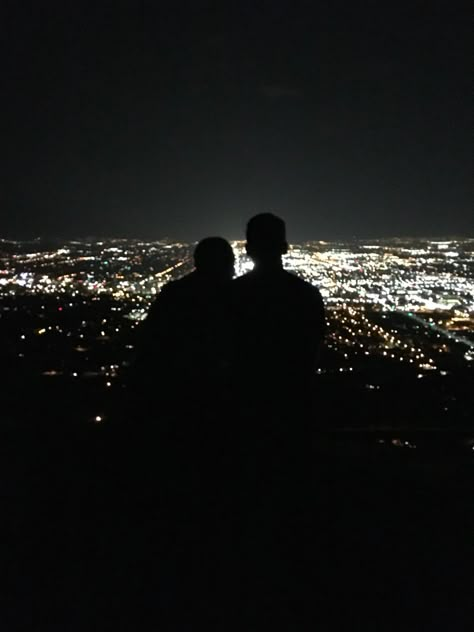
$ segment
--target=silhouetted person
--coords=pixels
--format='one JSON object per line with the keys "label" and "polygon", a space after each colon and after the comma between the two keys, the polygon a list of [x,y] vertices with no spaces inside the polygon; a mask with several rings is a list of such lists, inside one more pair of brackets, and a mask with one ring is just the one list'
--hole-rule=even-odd
{"label": "silhouetted person", "polygon": [[234,280],[232,286],[233,309],[235,322],[235,355],[236,377],[242,397],[248,399],[249,405],[262,409],[269,408],[272,412],[297,410],[306,404],[311,389],[325,328],[325,317],[323,303],[318,289],[283,268],[282,257],[288,250],[284,221],[270,213],[255,215],[248,223],[246,234],[246,251],[254,263],[254,270]]}
{"label": "silhouetted person", "polygon": [[[178,575],[185,594],[194,569],[203,566],[194,560],[207,558],[206,542],[215,495],[213,482],[217,474],[215,462],[220,442],[216,429],[223,400],[224,384],[230,356],[230,339],[228,309],[228,292],[234,272],[234,256],[230,243],[219,237],[209,237],[199,242],[194,251],[195,271],[164,286],[151,307],[138,335],[137,358],[131,387],[132,397],[136,404],[136,415],[133,410],[129,416],[127,439],[139,435],[137,446],[128,469],[137,472],[134,496],[140,494],[146,498],[135,502],[137,515],[141,516],[145,506],[157,507],[170,538],[163,541],[171,568],[169,573]],[[128,441],[123,451],[128,455],[130,451]]]}
{"label": "silhouetted person", "polygon": [[234,255],[230,244],[221,237],[208,237],[198,243],[194,252],[195,270],[182,278],[167,284],[161,290],[141,328],[138,345],[135,382],[139,384],[139,390],[148,398],[144,390],[150,394],[155,417],[160,413],[180,416],[184,414],[201,414],[203,408],[208,408],[212,398],[221,387],[221,381],[228,364],[229,353],[228,312],[226,291],[234,274]]}
{"label": "silhouetted person", "polygon": [[297,579],[308,552],[305,522],[309,521],[304,509],[311,495],[312,432],[316,421],[311,403],[318,357],[325,330],[325,313],[319,289],[283,269],[282,257],[288,250],[284,221],[272,214],[266,213],[255,216],[248,222],[246,234],[246,251],[254,263],[254,270],[232,281],[232,308],[234,323],[233,365],[235,385],[233,403],[235,411],[233,468],[235,472],[232,487],[236,502],[242,548],[246,553],[240,565],[244,576],[241,583],[252,587],[248,604],[255,603],[255,594],[260,590],[260,598],[275,604],[279,602],[277,583],[284,590],[296,591]]}

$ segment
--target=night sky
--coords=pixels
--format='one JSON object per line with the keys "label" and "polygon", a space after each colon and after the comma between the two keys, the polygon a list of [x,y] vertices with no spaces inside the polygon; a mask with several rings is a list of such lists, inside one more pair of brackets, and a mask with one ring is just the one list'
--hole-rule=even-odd
{"label": "night sky", "polygon": [[1,56],[1,128],[0,237],[107,236],[195,239],[211,234],[241,238],[245,221],[256,212],[273,211],[287,219],[290,241],[359,237],[472,235],[471,2],[425,0],[405,2],[364,1],[326,2],[233,1],[207,2],[112,1],[74,2],[2,0],[0,12]]}

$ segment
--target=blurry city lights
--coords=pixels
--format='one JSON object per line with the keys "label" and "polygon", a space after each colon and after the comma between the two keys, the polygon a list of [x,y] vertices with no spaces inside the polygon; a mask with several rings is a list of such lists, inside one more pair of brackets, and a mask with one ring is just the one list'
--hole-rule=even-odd
{"label": "blurry city lights", "polygon": [[[453,351],[467,363],[474,362],[474,344],[466,334],[474,328],[474,294],[472,282],[472,239],[441,242],[424,240],[356,242],[350,243],[309,242],[302,246],[293,244],[284,259],[285,267],[319,288],[324,297],[329,325],[326,346],[336,359],[333,365],[318,369],[317,373],[337,373],[341,375],[380,363],[399,373],[408,372],[414,378],[422,379],[429,374],[449,375],[444,368]],[[104,240],[100,249],[97,242],[67,242],[54,250],[13,254],[10,264],[0,271],[0,297],[12,297],[30,294],[50,298],[54,304],[42,300],[40,321],[16,334],[22,341],[31,340],[30,331],[41,337],[48,332],[42,341],[35,338],[32,344],[54,344],[56,339],[70,338],[68,345],[85,355],[75,360],[78,364],[61,369],[68,375],[88,377],[99,370],[85,370],[82,364],[97,338],[115,343],[146,318],[150,305],[164,284],[192,271],[192,245],[178,242],[145,242],[138,240]],[[112,303],[107,314],[93,324],[79,309],[89,301],[99,301],[103,295]],[[232,242],[236,259],[235,270],[238,276],[252,269],[254,264],[246,255],[243,241]],[[100,375],[110,379],[119,375],[121,367],[109,364]],[[68,321],[75,311],[78,315],[78,325]],[[121,350],[133,350],[135,345],[124,342]],[[67,317],[68,323],[64,330],[57,324]],[[67,315],[58,316],[67,307]]]}

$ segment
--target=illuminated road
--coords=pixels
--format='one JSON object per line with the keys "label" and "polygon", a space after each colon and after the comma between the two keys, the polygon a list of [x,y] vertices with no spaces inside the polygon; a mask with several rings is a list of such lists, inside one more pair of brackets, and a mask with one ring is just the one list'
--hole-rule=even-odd
{"label": "illuminated road", "polygon": [[469,348],[474,349],[474,343],[468,339],[454,334],[444,329],[433,323],[428,323],[423,319],[415,314],[409,313],[403,313],[403,314],[421,324],[428,329],[432,329],[441,334],[459,343],[467,345]]}
{"label": "illuminated road", "polygon": [[190,262],[192,257],[188,257],[183,260],[164,270],[160,272],[155,274],[155,278],[159,279],[160,278],[166,275],[171,273],[177,269],[185,264]]}

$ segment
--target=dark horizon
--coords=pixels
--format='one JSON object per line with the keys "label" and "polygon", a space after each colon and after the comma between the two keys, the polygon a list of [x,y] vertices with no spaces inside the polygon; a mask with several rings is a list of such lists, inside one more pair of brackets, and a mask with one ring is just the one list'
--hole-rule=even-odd
{"label": "dark horizon", "polygon": [[[181,236],[163,235],[116,235],[96,234],[72,235],[60,234],[42,235],[36,234],[20,236],[0,234],[0,241],[14,242],[51,241],[63,241],[67,242],[78,241],[122,240],[131,241],[155,242],[168,240],[175,243],[180,242],[192,244],[207,236],[222,236],[230,242],[238,241],[245,242],[244,227],[240,236],[227,235],[214,233],[203,234],[194,238]],[[349,242],[412,240],[431,241],[435,240],[448,241],[457,241],[474,240],[474,232],[462,235],[458,233],[444,234],[421,234],[416,235],[402,234],[381,236],[373,235],[336,235],[329,237],[304,237],[300,239],[294,239],[289,233],[289,243],[301,245],[307,242],[324,242],[328,243]]]}
{"label": "dark horizon", "polygon": [[213,233],[238,239],[251,215],[269,210],[286,219],[290,241],[388,238],[392,235],[472,235],[472,183],[471,2],[402,2],[392,7],[369,1],[362,6],[316,6],[308,2],[243,2],[236,7],[205,2],[159,3],[92,3],[84,0],[73,5],[5,2],[1,10],[3,37],[3,143],[2,232],[5,236],[54,235],[168,235],[192,241]]}

